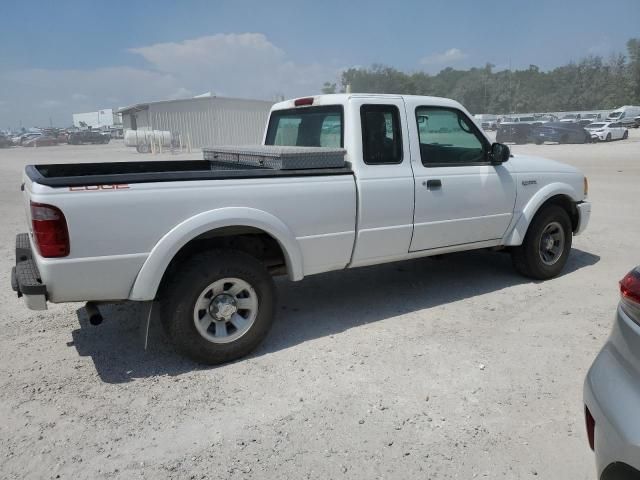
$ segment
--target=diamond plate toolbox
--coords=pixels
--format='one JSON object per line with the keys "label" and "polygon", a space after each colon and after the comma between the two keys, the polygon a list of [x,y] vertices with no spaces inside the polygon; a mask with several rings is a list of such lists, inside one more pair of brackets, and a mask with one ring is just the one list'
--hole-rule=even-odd
{"label": "diamond plate toolbox", "polygon": [[203,153],[204,160],[252,166],[279,170],[337,168],[344,167],[346,150],[338,148],[261,145],[256,146],[220,146],[204,148]]}

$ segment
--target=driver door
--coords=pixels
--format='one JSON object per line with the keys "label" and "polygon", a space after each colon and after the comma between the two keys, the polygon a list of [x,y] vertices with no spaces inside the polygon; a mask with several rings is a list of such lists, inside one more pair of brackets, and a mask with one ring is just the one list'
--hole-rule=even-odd
{"label": "driver door", "polygon": [[512,220],[516,191],[514,180],[508,168],[502,165],[492,165],[489,160],[490,143],[465,112],[454,107],[416,106],[407,109],[409,115],[414,114],[412,125],[412,158],[415,179],[414,231],[409,251],[418,251],[501,239]]}

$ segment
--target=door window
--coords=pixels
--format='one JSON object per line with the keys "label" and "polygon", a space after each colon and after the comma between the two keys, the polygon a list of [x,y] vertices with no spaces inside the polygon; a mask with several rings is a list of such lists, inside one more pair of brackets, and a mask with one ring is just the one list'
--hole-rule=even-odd
{"label": "door window", "polygon": [[401,131],[398,108],[393,105],[362,105],[360,111],[361,117],[363,154],[365,164],[396,164],[401,163],[403,158],[402,147]]}
{"label": "door window", "polygon": [[416,112],[416,117],[420,147],[420,155],[423,165],[427,167],[464,165],[484,163],[488,163],[488,155],[489,145],[484,136],[482,136],[473,122],[460,111],[452,108],[438,107],[417,107]]}

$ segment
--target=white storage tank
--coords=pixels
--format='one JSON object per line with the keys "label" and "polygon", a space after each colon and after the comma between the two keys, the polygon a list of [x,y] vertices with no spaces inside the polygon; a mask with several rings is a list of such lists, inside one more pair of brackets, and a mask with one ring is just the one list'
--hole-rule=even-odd
{"label": "white storage tank", "polygon": [[136,147],[139,151],[143,151],[145,152],[150,151],[151,145],[160,146],[164,148],[171,148],[172,136],[170,131],[152,130],[126,130],[124,134],[124,144],[129,147]]}

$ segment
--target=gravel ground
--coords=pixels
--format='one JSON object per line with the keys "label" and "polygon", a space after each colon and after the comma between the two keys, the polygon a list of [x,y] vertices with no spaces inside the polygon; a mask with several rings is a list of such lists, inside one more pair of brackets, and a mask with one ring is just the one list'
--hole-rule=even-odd
{"label": "gravel ground", "polygon": [[138,327],[143,308],[131,303],[104,309],[106,321],[99,328],[89,325],[81,304],[50,305],[49,312],[30,312],[9,288],[15,234],[27,229],[19,186],[22,168],[29,163],[141,159],[139,155],[117,142],[104,146],[66,146],[0,150],[0,214],[5,221],[1,232],[0,309],[0,478],[221,478],[238,479],[365,478],[440,479],[501,478],[592,479],[595,471],[583,428],[582,384],[587,368],[608,334],[618,296],[616,281],[639,262],[640,225],[637,206],[640,177],[640,130],[632,130],[629,140],[597,145],[516,145],[512,150],[555,158],[580,167],[589,177],[594,210],[588,232],[577,238],[564,275],[540,284],[515,275],[508,255],[485,252],[462,253],[437,260],[426,259],[313,276],[300,283],[279,282],[280,308],[273,330],[261,347],[247,359],[215,368],[203,368],[175,355],[157,325],[152,327],[149,350],[142,351]]}

